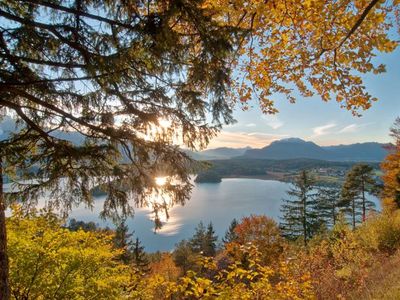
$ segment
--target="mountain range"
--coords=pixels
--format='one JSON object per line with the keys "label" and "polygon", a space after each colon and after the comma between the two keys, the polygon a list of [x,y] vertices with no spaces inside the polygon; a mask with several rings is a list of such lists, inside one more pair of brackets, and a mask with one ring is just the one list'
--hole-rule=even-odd
{"label": "mountain range", "polygon": [[[211,160],[230,159],[234,158],[239,159],[272,159],[276,160],[304,158],[334,161],[361,161],[378,162],[382,161],[389,151],[384,147],[388,145],[375,142],[359,143],[346,145],[326,146],[320,146],[311,141],[307,141],[297,138],[288,138],[273,142],[269,145],[260,149],[256,149],[248,147],[240,148],[234,148],[224,147],[204,150],[199,152],[185,150],[191,157],[197,160]],[[16,125],[15,121],[8,117],[5,117],[0,124],[0,140],[6,139],[13,132],[19,129]],[[70,132],[56,131],[52,134],[58,138],[68,140],[76,144],[81,144],[84,140],[84,136],[76,132]]]}
{"label": "mountain range", "polygon": [[386,148],[387,144],[372,142],[351,144],[347,145],[325,146],[320,146],[311,141],[307,141],[297,138],[289,138],[272,142],[271,144],[261,149],[245,148],[216,148],[194,153],[192,157],[199,160],[224,159],[229,159],[233,158],[242,159],[272,159],[277,160],[306,158],[333,161],[360,161],[381,162],[388,153]]}

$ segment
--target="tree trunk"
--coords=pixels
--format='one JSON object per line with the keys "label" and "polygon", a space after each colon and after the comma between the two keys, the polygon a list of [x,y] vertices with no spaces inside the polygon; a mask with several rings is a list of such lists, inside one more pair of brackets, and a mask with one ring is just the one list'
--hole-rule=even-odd
{"label": "tree trunk", "polygon": [[356,226],[356,217],[355,202],[355,198],[353,198],[352,201],[352,209],[353,225],[352,223],[353,227],[353,230],[355,230]]}
{"label": "tree trunk", "polygon": [[363,177],[362,179],[362,222],[365,222],[366,218],[366,205],[365,188],[365,182]]}
{"label": "tree trunk", "polygon": [[337,225],[336,224],[336,208],[334,205],[332,209],[332,214],[333,226]]}
{"label": "tree trunk", "polygon": [[10,300],[10,293],[8,277],[9,265],[8,267],[7,245],[6,224],[5,211],[6,207],[5,203],[3,187],[3,177],[2,160],[0,156],[0,300]]}
{"label": "tree trunk", "polygon": [[305,196],[303,199],[303,226],[304,242],[304,246],[307,246],[307,223],[306,208],[307,210],[306,203],[307,205],[306,200],[307,200]]}

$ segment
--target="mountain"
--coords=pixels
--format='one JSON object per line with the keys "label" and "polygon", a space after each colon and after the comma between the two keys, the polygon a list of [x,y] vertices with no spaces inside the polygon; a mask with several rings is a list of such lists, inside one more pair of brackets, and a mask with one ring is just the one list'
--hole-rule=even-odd
{"label": "mountain", "polygon": [[290,138],[273,142],[269,145],[261,149],[251,149],[246,151],[242,157],[243,158],[272,159],[280,160],[285,159],[308,158],[335,161],[382,161],[387,154],[387,150],[385,148],[385,144],[375,143],[375,142],[333,146],[320,146],[312,142],[296,138]]}
{"label": "mountain", "polygon": [[389,144],[384,144],[373,142],[368,142],[366,143],[359,143],[347,145],[328,146],[323,148],[330,152],[333,158],[340,158],[340,160],[347,161],[382,161],[388,153],[388,151],[386,148]]}
{"label": "mountain", "polygon": [[242,156],[248,150],[252,148],[250,147],[241,148],[237,148],[219,147],[221,148],[209,149],[198,152],[196,152],[188,150],[183,150],[192,158],[198,160],[220,160],[229,159]]}
{"label": "mountain", "polygon": [[[18,132],[21,128],[15,121],[15,120],[10,117],[6,116],[1,120],[0,125],[0,141],[8,139],[12,133]],[[78,145],[83,143],[85,139],[83,135],[78,132],[74,131],[65,131],[57,130],[53,132],[50,135],[59,139],[66,140],[71,142],[74,144]]]}
{"label": "mountain", "polygon": [[211,157],[214,159],[227,159],[235,157],[244,155],[245,152],[251,149],[251,147],[240,148],[236,148],[220,147],[221,148],[210,149],[204,150],[200,152],[200,155],[207,157]]}
{"label": "mountain", "polygon": [[245,152],[243,157],[247,158],[268,159],[274,159],[278,160],[282,159],[303,158],[321,159],[325,159],[329,156],[329,152],[321,147],[312,142],[308,142],[297,138],[291,138],[287,139],[284,139],[272,142],[271,144],[261,149],[251,149]]}

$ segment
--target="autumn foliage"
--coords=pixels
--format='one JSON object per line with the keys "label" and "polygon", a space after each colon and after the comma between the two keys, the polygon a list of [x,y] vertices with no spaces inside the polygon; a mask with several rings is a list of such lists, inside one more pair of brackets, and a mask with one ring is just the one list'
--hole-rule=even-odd
{"label": "autumn foliage", "polygon": [[130,288],[135,277],[134,270],[116,260],[122,251],[113,248],[112,237],[109,233],[78,230],[72,231],[62,227],[62,221],[51,212],[43,212],[39,215],[36,211],[24,214],[19,207],[14,207],[13,216],[6,221],[9,229],[8,240],[10,267],[10,276],[11,292],[14,299],[120,299],[127,295],[126,291]]}
{"label": "autumn foliage", "polygon": [[242,42],[239,50],[242,55],[237,62],[239,72],[236,84],[239,100],[246,105],[250,99],[258,99],[263,112],[272,113],[277,112],[274,102],[277,94],[283,94],[291,102],[296,102],[297,92],[303,97],[318,95],[325,101],[335,99],[340,105],[356,114],[360,110],[368,109],[376,99],[367,92],[360,74],[367,73],[379,74],[385,71],[385,66],[374,64],[371,60],[377,52],[392,52],[397,46],[397,42],[389,38],[388,31],[396,24],[394,16],[398,11],[398,1],[363,0],[359,1],[287,0],[282,1],[208,0],[207,5],[214,10],[220,22],[246,29],[250,32]]}
{"label": "autumn foliage", "polygon": [[241,247],[253,245],[258,249],[262,249],[262,253],[260,253],[260,259],[264,264],[268,265],[277,261],[279,261],[279,258],[283,251],[284,245],[284,241],[282,237],[277,223],[272,219],[264,215],[251,215],[251,216],[243,218],[239,224],[235,227],[236,239],[233,241],[225,245],[227,253],[235,259],[244,259],[243,254],[245,253],[241,249]]}
{"label": "autumn foliage", "polygon": [[391,131],[391,135],[394,139],[395,146],[390,147],[391,152],[386,158],[381,167],[384,172],[383,178],[384,182],[383,203],[390,209],[400,209],[400,118],[397,118],[395,123]]}

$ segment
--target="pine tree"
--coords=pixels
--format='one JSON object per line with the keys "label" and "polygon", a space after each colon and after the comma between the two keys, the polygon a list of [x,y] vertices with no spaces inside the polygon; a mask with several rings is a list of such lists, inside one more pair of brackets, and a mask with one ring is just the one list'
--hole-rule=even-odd
{"label": "pine tree", "polygon": [[341,192],[340,188],[334,187],[322,187],[318,189],[316,197],[317,202],[316,205],[316,210],[319,219],[329,227],[333,227],[336,223],[340,208],[341,196]]}
{"label": "pine tree", "polygon": [[191,248],[194,253],[199,253],[205,256],[214,256],[216,252],[216,243],[218,238],[215,234],[211,221],[206,228],[201,220],[196,228],[193,236],[189,241]]}
{"label": "pine tree", "polygon": [[201,220],[195,229],[195,232],[192,237],[189,241],[192,251],[196,253],[200,253],[203,251],[203,247],[205,239],[206,233],[206,229],[202,221]]}
{"label": "pine tree", "polygon": [[376,194],[378,186],[377,182],[373,174],[373,169],[371,166],[364,164],[357,164],[352,167],[352,169],[347,173],[345,182],[342,189],[342,205],[347,207],[347,211],[351,214],[353,230],[355,228],[358,221],[358,216],[361,216],[361,221],[365,222],[367,212],[375,207],[375,204],[371,201],[367,199],[367,193]]}
{"label": "pine tree", "polygon": [[206,236],[205,234],[205,239],[203,247],[203,255],[206,256],[211,257],[215,256],[216,252],[218,238],[215,234],[215,232],[212,223],[210,222],[207,227]]}
{"label": "pine tree", "polygon": [[149,266],[149,263],[146,252],[144,250],[144,246],[142,246],[140,241],[137,237],[131,248],[131,253],[132,261],[133,265],[137,268],[142,272],[146,273],[150,270]]}
{"label": "pine tree", "polygon": [[197,254],[192,251],[192,246],[190,242],[191,241],[184,240],[180,241],[175,247],[173,254],[173,258],[176,265],[182,269],[183,273],[185,273],[189,270],[193,270],[195,268],[196,256]]}
{"label": "pine tree", "polygon": [[81,229],[84,231],[94,231],[98,230],[98,226],[93,222],[92,221],[90,222],[78,221],[74,218],[73,218],[69,221],[69,225],[67,227],[69,230],[74,231]]}
{"label": "pine tree", "polygon": [[132,260],[132,254],[131,249],[133,245],[132,240],[133,233],[129,233],[129,229],[123,220],[118,226],[115,230],[114,241],[113,239],[115,248],[121,249],[123,251],[119,258],[122,261],[126,264],[129,264]]}
{"label": "pine tree", "polygon": [[309,240],[318,230],[320,224],[316,210],[315,190],[315,180],[311,175],[309,171],[303,170],[294,180],[290,189],[287,193],[290,197],[290,199],[285,199],[281,208],[282,218],[282,222],[280,223],[280,227],[285,237],[292,239],[302,237],[305,246]]}
{"label": "pine tree", "polygon": [[222,240],[223,243],[226,244],[234,241],[237,239],[237,235],[235,231],[236,226],[237,228],[238,222],[235,218],[231,221],[231,222],[229,227],[225,234],[224,238]]}

